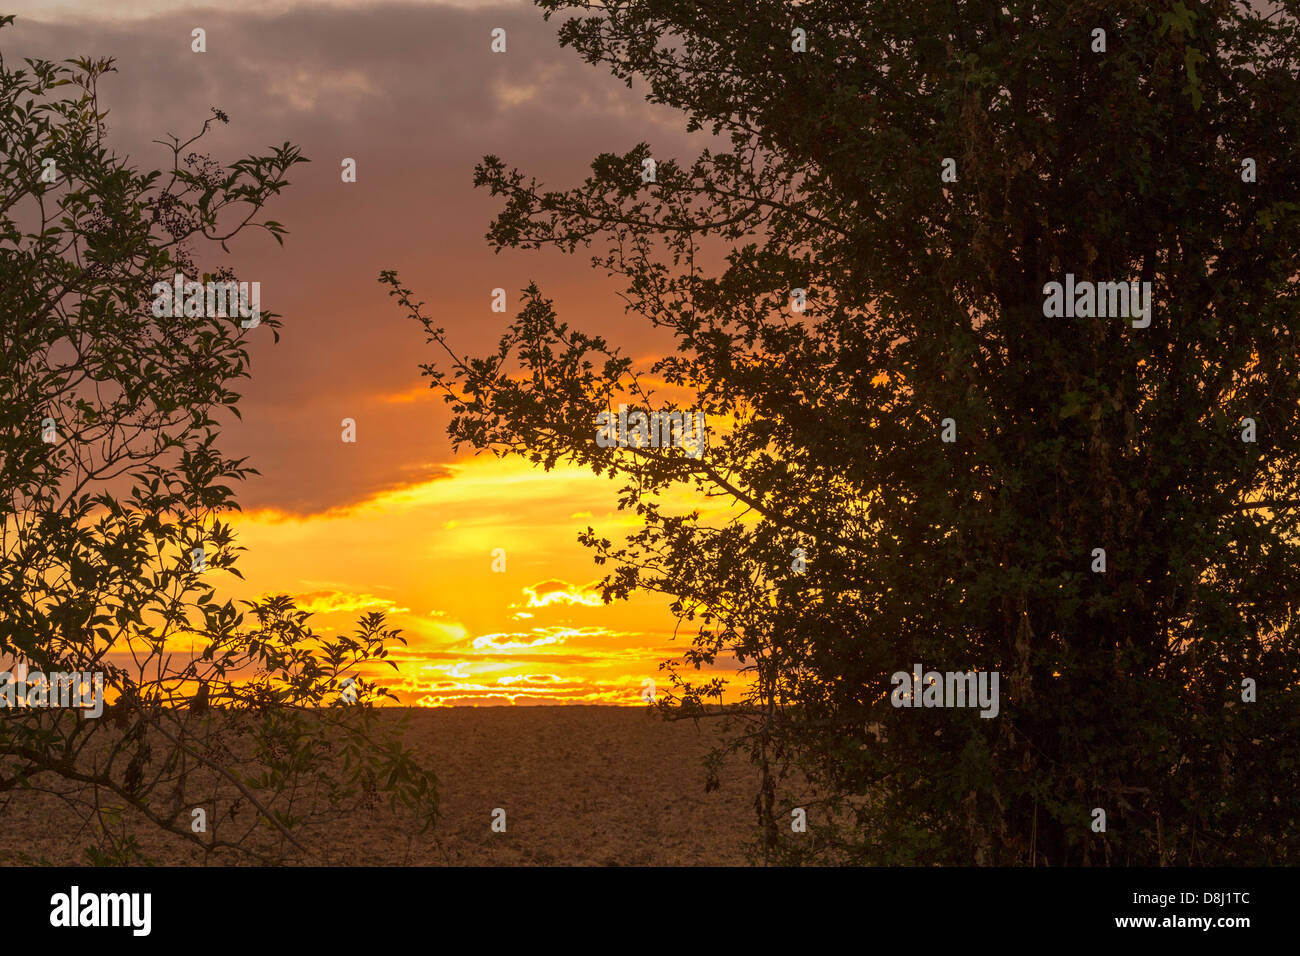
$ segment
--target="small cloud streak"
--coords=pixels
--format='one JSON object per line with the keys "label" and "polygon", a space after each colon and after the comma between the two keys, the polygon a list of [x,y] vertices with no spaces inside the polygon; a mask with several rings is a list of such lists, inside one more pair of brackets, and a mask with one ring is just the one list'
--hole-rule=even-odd
{"label": "small cloud streak", "polygon": [[597,589],[598,582],[580,586],[553,579],[522,588],[528,599],[527,608],[541,608],[558,604],[577,605],[589,607],[600,607],[604,603]]}
{"label": "small cloud streak", "polygon": [[402,614],[409,613],[409,608],[398,606],[394,601],[369,594],[361,594],[332,590],[320,590],[292,596],[300,610],[315,614],[349,613],[378,611],[388,614]]}
{"label": "small cloud streak", "polygon": [[536,628],[524,633],[496,633],[481,636],[473,640],[472,645],[475,650],[505,651],[518,650],[529,650],[550,645],[560,645],[574,638],[592,638],[610,634],[607,629],[599,627],[574,628],[557,626]]}

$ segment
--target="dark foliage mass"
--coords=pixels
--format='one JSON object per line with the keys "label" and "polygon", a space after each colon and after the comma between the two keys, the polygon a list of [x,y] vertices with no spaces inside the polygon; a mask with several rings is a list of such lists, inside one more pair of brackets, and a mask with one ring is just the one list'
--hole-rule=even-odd
{"label": "dark foliage mass", "polygon": [[[488,236],[497,247],[593,249],[595,265],[625,279],[627,308],[675,336],[676,352],[642,369],[612,343],[561,324],[535,285],[495,355],[461,359],[390,272],[384,276],[444,352],[425,369],[454,403],[453,438],[550,466],[565,459],[619,475],[644,529],[619,543],[587,531],[612,599],[642,587],[670,595],[676,612],[699,625],[666,708],[681,717],[717,712],[711,662],[734,656],[750,677],[742,703],[726,708],[735,746],[748,748],[762,769],[756,847],[768,860],[958,864],[1221,864],[1294,862],[1300,799],[1297,620],[1300,502],[1300,152],[1300,27],[1290,4],[1127,0],[1074,4],[1030,2],[617,0],[599,4],[544,0],[546,15],[569,10],[561,41],[718,139],[692,163],[655,155],[648,145],[597,157],[581,186],[555,191],[487,156],[475,179],[505,203]],[[671,449],[598,446],[595,416],[618,403],[705,410],[712,425],[708,452],[698,461]],[[890,674],[924,668],[1000,672],[1001,713],[892,707]],[[1045,318],[1044,286],[1070,273],[1079,281],[1152,283],[1152,324],[1142,329],[1121,318]],[[668,512],[660,493],[679,483],[735,502],[734,521]],[[791,832],[793,807],[808,809],[809,833]],[[807,311],[791,310],[794,289],[806,291]],[[1093,830],[1094,808],[1107,812],[1106,831]]]}

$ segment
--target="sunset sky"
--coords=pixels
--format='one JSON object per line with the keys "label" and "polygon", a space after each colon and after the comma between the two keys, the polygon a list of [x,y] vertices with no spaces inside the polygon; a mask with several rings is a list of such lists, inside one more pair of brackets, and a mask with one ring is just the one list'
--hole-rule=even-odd
{"label": "sunset sky", "polygon": [[[605,607],[589,588],[602,575],[576,537],[588,524],[616,539],[634,519],[615,510],[615,483],[579,470],[536,471],[523,462],[453,451],[445,432],[449,412],[420,376],[418,364],[435,358],[419,329],[376,281],[381,269],[396,269],[464,354],[491,350],[529,282],[536,280],[568,324],[605,335],[643,363],[672,346],[624,311],[615,282],[591,270],[587,254],[494,253],[483,237],[498,203],[472,186],[473,163],[489,152],[558,188],[581,181],[593,156],[649,142],[658,156],[692,157],[697,150],[677,114],[647,105],[641,95],[557,45],[558,18],[549,24],[526,3],[305,3],[229,0],[212,9],[154,0],[23,0],[6,6],[19,20],[2,34],[5,57],[116,56],[119,71],[100,84],[113,146],[140,165],[162,166],[169,154],[151,141],[170,133],[191,136],[215,106],[231,116],[203,141],[203,150],[224,163],[290,140],[313,162],[292,172],[293,185],[266,210],[290,230],[283,250],[266,234],[243,233],[229,256],[200,257],[206,268],[231,263],[242,278],[261,282],[262,307],[284,315],[280,344],[265,330],[252,338],[253,378],[241,383],[243,422],[229,422],[222,447],[262,471],[239,493],[246,512],[234,522],[247,552],[239,563],[248,585],[229,577],[231,597],[288,592],[314,611],[316,628],[346,630],[364,610],[385,610],[410,641],[390,686],[407,703],[638,703],[642,681],[691,642],[688,625],[676,639],[666,599],[650,594]],[[505,287],[513,307],[507,316],[489,310],[492,288]],[[341,183],[340,162],[347,156],[357,161],[357,183]],[[507,28],[508,53],[489,51],[494,27]],[[193,28],[206,29],[207,53],[190,52]],[[357,443],[341,442],[341,419],[357,421]],[[506,549],[506,573],[492,573],[492,550]]]}

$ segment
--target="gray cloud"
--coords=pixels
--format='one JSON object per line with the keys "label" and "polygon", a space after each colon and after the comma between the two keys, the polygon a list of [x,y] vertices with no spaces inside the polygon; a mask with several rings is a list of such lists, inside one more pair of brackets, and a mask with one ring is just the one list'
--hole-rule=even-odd
{"label": "gray cloud", "polygon": [[[437,475],[451,455],[441,401],[379,402],[422,385],[417,363],[433,358],[417,325],[405,320],[376,280],[380,269],[396,267],[467,353],[491,349],[508,317],[489,312],[490,289],[503,286],[512,297],[535,277],[568,322],[607,333],[634,349],[649,347],[651,332],[631,330],[609,279],[591,272],[588,258],[543,252],[493,254],[482,237],[498,204],[471,186],[473,164],[490,152],[556,186],[579,182],[595,154],[648,141],[659,155],[694,155],[680,119],[558,45],[552,23],[532,8],[381,5],[302,7],[266,15],[241,4],[233,9],[169,13],[118,21],[22,20],[0,33],[6,57],[115,56],[120,70],[100,84],[114,147],[140,165],[162,165],[167,155],[150,140],[194,132],[215,105],[233,120],[204,139],[204,151],[225,162],[286,140],[301,145],[311,161],[267,213],[291,230],[283,250],[265,235],[245,234],[227,256],[204,257],[204,266],[229,261],[246,277],[262,283],[262,304],[286,317],[280,345],[264,334],[253,346],[253,379],[244,384],[243,423],[231,422],[223,445],[263,472],[240,495],[245,507],[272,506],[311,514],[355,502],[379,490]],[[189,32],[200,25],[207,31],[207,53],[191,53]],[[507,28],[508,53],[490,53],[490,30]],[[340,183],[340,160],[357,159],[358,183]],[[340,442],[340,420],[357,419],[358,444]]]}

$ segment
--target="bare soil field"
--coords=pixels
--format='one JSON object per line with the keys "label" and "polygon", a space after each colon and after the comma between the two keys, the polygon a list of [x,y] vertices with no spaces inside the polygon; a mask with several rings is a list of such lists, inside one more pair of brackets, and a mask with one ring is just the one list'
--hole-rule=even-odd
{"label": "bare soil field", "polygon": [[[545,706],[429,709],[414,712],[407,742],[438,775],[442,817],[434,834],[412,835],[383,805],[312,834],[305,841],[310,848],[327,840],[336,859],[355,865],[450,865],[473,866],[565,865],[745,865],[744,845],[753,831],[756,773],[742,757],[726,764],[718,791],[705,793],[702,759],[716,740],[709,722],[665,722],[641,708]],[[84,848],[93,841],[76,815],[53,795],[16,791],[0,797],[0,863],[86,863]],[[210,856],[145,824],[132,828],[147,857],[157,864],[192,865],[247,862],[228,856]],[[491,832],[493,809],[506,810],[506,833]]]}

